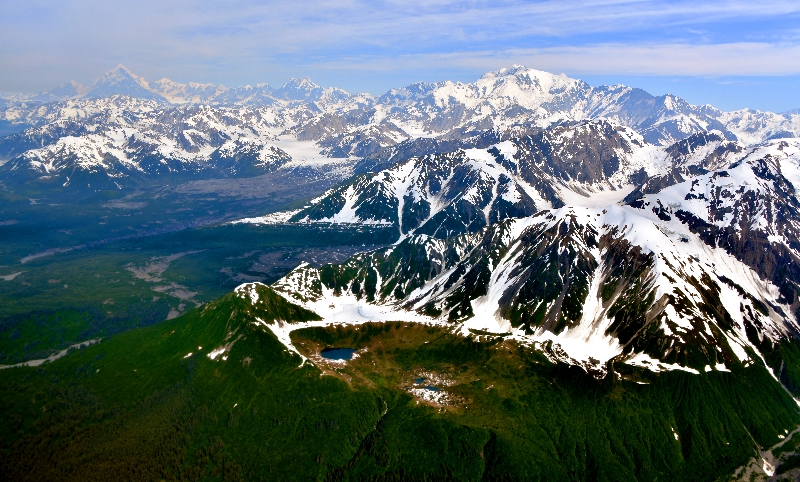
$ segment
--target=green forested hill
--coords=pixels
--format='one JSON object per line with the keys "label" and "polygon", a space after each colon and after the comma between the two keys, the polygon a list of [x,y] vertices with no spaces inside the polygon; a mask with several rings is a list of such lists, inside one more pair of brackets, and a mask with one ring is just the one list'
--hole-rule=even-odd
{"label": "green forested hill", "polygon": [[[310,356],[325,345],[359,348],[360,357],[342,365],[305,362],[285,348],[270,331],[253,320],[313,320],[314,314],[285,302],[266,287],[259,287],[259,297],[267,302],[256,307],[233,293],[173,320],[114,336],[43,367],[0,370],[0,478],[7,480],[709,480],[725,478],[756,453],[756,446],[771,447],[800,423],[797,404],[762,366],[735,367],[733,372],[710,372],[699,375],[678,371],[656,374],[621,366],[599,382],[576,367],[554,364],[539,354],[494,337],[466,340],[440,328],[398,323],[307,329],[293,333],[296,346]],[[420,373],[435,373],[448,380],[445,387],[451,402],[441,406],[416,399],[408,387]],[[228,350],[212,360],[207,354],[222,346]]]}

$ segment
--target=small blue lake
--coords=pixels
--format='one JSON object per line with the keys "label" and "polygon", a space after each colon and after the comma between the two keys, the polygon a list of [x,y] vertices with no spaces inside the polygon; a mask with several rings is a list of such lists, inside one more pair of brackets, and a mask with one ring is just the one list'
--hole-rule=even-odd
{"label": "small blue lake", "polygon": [[[422,385],[426,380],[427,382],[427,378],[423,377],[416,377],[418,378],[414,378],[414,383],[417,385]],[[432,385],[426,385],[421,388],[423,388],[427,390],[437,392],[441,390],[437,387]]]}
{"label": "small blue lake", "polygon": [[320,353],[323,358],[331,360],[350,360],[353,358],[353,354],[357,351],[356,349],[346,348],[325,348]]}

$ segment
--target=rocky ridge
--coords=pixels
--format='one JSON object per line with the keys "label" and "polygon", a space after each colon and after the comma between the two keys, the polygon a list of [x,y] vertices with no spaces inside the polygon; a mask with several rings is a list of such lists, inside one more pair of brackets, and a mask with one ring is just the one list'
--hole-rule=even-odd
{"label": "rocky ridge", "polygon": [[[582,206],[573,204],[542,208],[535,214],[494,221],[451,237],[408,232],[395,246],[357,256],[342,265],[300,266],[272,287],[329,321],[356,323],[372,320],[404,320],[447,325],[469,336],[502,336],[538,348],[554,359],[576,365],[602,378],[615,362],[652,370],[726,371],[736,366],[770,362],[775,376],[788,386],[799,387],[774,360],[779,347],[800,335],[800,241],[800,205],[794,181],[800,176],[800,143],[783,140],[769,142],[721,161],[719,140],[710,135],[703,155],[690,162],[686,150],[674,149],[670,170],[693,161],[707,171],[625,204],[604,204],[602,197]],[[514,158],[509,143],[483,152],[505,159]],[[397,174],[413,162],[393,168]]]}
{"label": "rocky ridge", "polygon": [[[186,161],[209,161],[211,152],[226,142],[246,138],[282,149],[297,162],[323,157],[376,158],[374,166],[408,159],[406,145],[425,138],[435,138],[445,152],[457,145],[486,148],[488,136],[497,141],[549,131],[560,125],[599,119],[635,130],[648,144],[665,147],[708,132],[745,148],[775,138],[800,136],[800,115],[789,113],[779,114],[746,110],[725,113],[710,106],[694,106],[672,95],[656,97],[638,89],[622,86],[591,87],[583,81],[519,66],[488,73],[473,83],[448,82],[419,83],[390,91],[378,98],[368,94],[350,94],[338,88],[323,88],[306,79],[293,79],[277,89],[265,84],[232,88],[198,83],[181,84],[165,79],[149,82],[120,65],[87,87],[74,82],[62,85],[48,93],[34,96],[6,96],[0,103],[0,116],[6,129],[16,124],[22,131],[0,140],[0,163],[16,158],[20,164],[29,150],[52,147],[50,154],[32,153],[28,160],[63,154],[64,159],[48,163],[58,169],[106,169],[100,159],[114,154],[113,149],[126,151],[126,159],[137,165],[144,156],[156,155],[174,171]],[[56,144],[81,142],[97,155],[95,164],[69,162],[73,152]],[[146,145],[127,145],[127,140],[133,131]],[[300,148],[295,152],[273,141],[277,138]],[[684,176],[678,171],[671,175],[677,182]],[[69,137],[79,137],[81,141],[62,141]]]}

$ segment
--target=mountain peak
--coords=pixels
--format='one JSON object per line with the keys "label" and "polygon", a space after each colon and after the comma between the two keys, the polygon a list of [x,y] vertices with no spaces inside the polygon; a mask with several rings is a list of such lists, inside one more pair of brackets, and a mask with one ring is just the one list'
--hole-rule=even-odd
{"label": "mountain peak", "polygon": [[304,77],[299,79],[297,78],[292,78],[285,84],[287,85],[291,84],[300,86],[300,85],[309,87],[314,88],[320,87],[308,77]]}
{"label": "mountain peak", "polygon": [[47,93],[51,95],[60,98],[70,98],[79,97],[87,93],[88,87],[73,80],[69,82],[61,84]]}
{"label": "mountain peak", "polygon": [[133,97],[149,99],[164,99],[161,95],[153,91],[147,81],[142,77],[132,72],[122,64],[118,65],[105,73],[91,84],[86,96],[95,98],[106,97],[117,94],[126,95]]}
{"label": "mountain peak", "polygon": [[288,100],[314,101],[320,98],[324,92],[324,89],[312,81],[307,77],[302,78],[292,78],[280,88],[274,92],[274,97],[281,99]]}
{"label": "mountain peak", "polygon": [[519,64],[515,64],[510,67],[488,72],[481,77],[481,79],[500,78],[506,77],[525,76],[533,78],[554,78],[570,79],[564,74],[556,74],[549,72],[526,67]]}
{"label": "mountain peak", "polygon": [[118,64],[117,66],[104,73],[99,79],[95,80],[95,83],[111,80],[122,79],[134,79],[138,81],[146,83],[146,82],[142,77],[135,74],[122,64]]}

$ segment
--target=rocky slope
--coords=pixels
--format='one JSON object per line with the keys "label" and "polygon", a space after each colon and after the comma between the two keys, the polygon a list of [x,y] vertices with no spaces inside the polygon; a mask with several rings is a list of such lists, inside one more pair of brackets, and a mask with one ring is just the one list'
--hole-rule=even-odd
{"label": "rocky slope", "polygon": [[[119,189],[142,181],[172,174],[213,176],[217,177],[252,176],[267,173],[291,161],[290,156],[270,142],[275,137],[269,133],[271,122],[257,112],[227,112],[200,106],[178,107],[167,111],[145,108],[153,106],[152,101],[135,101],[129,98],[116,97],[104,100],[107,108],[92,110],[97,105],[91,101],[79,101],[75,107],[83,118],[79,121],[64,119],[31,128],[0,141],[0,151],[8,160],[0,168],[0,179],[9,185],[23,185],[27,183],[50,184],[75,190]],[[131,103],[143,108],[137,110],[129,109]]]}
{"label": "rocky slope", "polygon": [[[562,124],[521,137],[514,137],[484,148],[456,148],[449,152],[413,157],[376,173],[364,174],[314,200],[306,207],[296,212],[246,220],[250,222],[273,222],[277,220],[294,222],[369,223],[391,224],[397,226],[401,235],[417,232],[442,237],[474,231],[505,218],[527,216],[541,209],[571,205],[596,204],[598,198],[612,203],[625,197],[636,199],[646,193],[704,173],[710,169],[746,155],[741,144],[726,140],[717,132],[696,135],[667,148],[651,145],[631,129],[605,121],[585,121]],[[446,143],[424,144],[418,142],[409,149],[443,149],[455,145]],[[494,136],[483,136],[479,142],[489,141]]]}
{"label": "rocky slope", "polygon": [[[598,119],[634,130],[647,144],[680,148],[675,142],[697,143],[699,135],[720,138],[700,142],[726,142],[728,153],[772,139],[800,135],[800,115],[749,111],[723,112],[708,106],[694,106],[672,95],[654,97],[641,90],[623,86],[593,87],[582,81],[518,66],[488,73],[473,83],[446,82],[413,84],[376,97],[366,94],[350,94],[340,89],[319,87],[308,79],[293,79],[277,89],[265,84],[232,88],[210,84],[181,84],[165,79],[149,82],[120,65],[88,86],[71,82],[39,96],[6,96],[0,107],[0,117],[6,129],[15,124],[27,130],[0,140],[0,163],[17,158],[17,162],[62,156],[46,163],[58,170],[84,169],[88,164],[71,162],[74,152],[63,144],[84,144],[97,161],[90,167],[97,172],[110,169],[108,178],[124,177],[123,171],[99,161],[110,154],[123,163],[139,164],[144,156],[155,156],[159,162],[172,166],[166,172],[181,171],[182,161],[205,162],[224,142],[255,138],[264,146],[277,137],[289,143],[302,143],[303,156],[277,145],[292,157],[326,157],[375,158],[374,165],[398,162],[421,152],[406,143],[433,136],[445,151],[455,147],[487,147],[486,139],[503,140],[550,132],[559,125]],[[529,147],[546,152],[548,139],[542,138],[540,145]],[[680,169],[669,176],[677,182],[684,177]],[[48,149],[50,153],[30,152],[36,149]]]}
{"label": "rocky slope", "polygon": [[[468,335],[501,334],[542,350],[552,358],[580,366],[602,378],[612,361],[656,370],[728,370],[732,367],[773,360],[779,345],[800,336],[800,276],[800,204],[792,181],[800,174],[799,144],[781,141],[752,152],[723,169],[712,170],[626,205],[567,206],[542,210],[534,215],[492,223],[469,234],[441,239],[423,234],[409,236],[390,248],[356,256],[347,263],[316,268],[303,264],[273,287],[330,322],[358,323],[370,320],[405,320],[453,326]],[[796,386],[798,381],[787,379],[786,384]]]}
{"label": "rocky slope", "polygon": [[[294,222],[368,223],[394,224],[403,235],[415,232],[441,237],[473,231],[506,218],[530,215],[540,209],[565,205],[566,201],[601,193],[622,199],[635,182],[661,171],[669,156],[655,146],[650,146],[632,130],[602,120],[564,124],[521,138],[513,138],[482,149],[457,149],[451,152],[414,157],[377,173],[364,174],[312,201],[309,206],[282,218]],[[253,218],[250,222],[269,222],[274,216],[261,220]]]}
{"label": "rocky slope", "polygon": [[645,212],[649,211],[665,222],[679,221],[681,226],[687,228],[707,245],[724,250],[751,268],[762,278],[780,289],[779,301],[789,307],[789,311],[800,317],[800,242],[800,204],[797,196],[800,155],[800,142],[777,141],[754,151],[726,168],[710,172],[667,188],[655,194],[649,194],[630,204]]}

